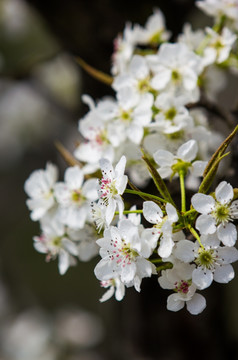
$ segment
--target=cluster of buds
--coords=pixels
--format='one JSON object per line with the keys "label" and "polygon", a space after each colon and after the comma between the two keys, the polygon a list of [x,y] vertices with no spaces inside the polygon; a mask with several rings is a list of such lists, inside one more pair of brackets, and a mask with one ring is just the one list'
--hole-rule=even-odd
{"label": "cluster of buds", "polygon": [[[56,165],[47,164],[46,169],[33,172],[25,184],[25,190],[30,198],[27,202],[32,220],[40,222],[42,234],[34,238],[34,246],[40,252],[45,253],[47,260],[58,257],[60,274],[64,274],[70,265],[75,265],[77,259],[86,261],[99,254],[101,259],[96,266],[94,272],[102,287],[108,289],[100,300],[105,302],[115,294],[116,300],[122,300],[128,287],[134,287],[139,293],[143,277],[157,276],[160,287],[174,291],[168,296],[167,309],[178,312],[185,305],[191,314],[200,314],[206,306],[205,298],[199,292],[210,286],[212,282],[227,283],[235,277],[232,263],[238,260],[238,252],[234,246],[237,239],[235,222],[238,217],[238,191],[224,180],[215,186],[219,164],[228,154],[226,150],[238,131],[238,126],[226,137],[217,131],[211,130],[201,99],[216,97],[217,79],[211,79],[210,72],[217,72],[224,80],[219,82],[225,88],[225,73],[237,67],[238,0],[205,0],[196,2],[199,7],[214,18],[214,27],[193,31],[188,23],[174,44],[169,42],[170,32],[166,30],[164,16],[158,8],[143,26],[127,24],[123,34],[115,40],[115,51],[112,58],[112,76],[100,74],[101,78],[115,90],[115,98],[106,98],[96,102],[86,94],[82,100],[89,105],[89,112],[79,122],[79,130],[84,140],[75,150],[65,174],[64,182],[59,182]],[[180,203],[169,190],[168,180],[179,183]],[[140,198],[141,202],[128,204],[127,193]],[[140,191],[153,181],[157,192]],[[193,191],[193,196],[189,200],[187,190]],[[98,180],[98,173],[102,173],[102,178]]]}

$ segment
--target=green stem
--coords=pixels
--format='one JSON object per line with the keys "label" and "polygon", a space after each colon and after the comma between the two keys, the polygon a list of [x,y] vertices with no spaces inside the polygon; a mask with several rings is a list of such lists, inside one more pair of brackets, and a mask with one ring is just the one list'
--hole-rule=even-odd
{"label": "green stem", "polygon": [[187,211],[182,215],[186,216],[194,213],[197,212],[195,209],[192,209]]}
{"label": "green stem", "polygon": [[161,259],[150,259],[149,261],[155,264],[158,263],[163,263],[163,260]]}
{"label": "green stem", "polygon": [[186,212],[186,198],[185,189],[184,176],[184,172],[182,169],[179,173],[180,181],[181,198],[181,210],[183,213]]}
{"label": "green stem", "polygon": [[196,238],[200,245],[203,250],[204,250],[204,248],[203,244],[202,244],[199,236],[195,229],[190,225],[188,225],[188,228],[189,230],[195,238]]}
{"label": "green stem", "polygon": [[173,268],[173,264],[169,262],[165,263],[163,265],[156,267],[157,272],[161,272],[160,271]]}
{"label": "green stem", "polygon": [[[134,213],[139,214],[143,213],[143,210],[127,210],[123,211],[123,214],[133,214]],[[119,211],[115,211],[115,215],[119,215]]]}
{"label": "green stem", "polygon": [[154,195],[138,191],[127,189],[123,192],[125,193],[129,193],[137,195],[143,197],[143,196],[149,198],[153,200],[153,199],[158,201],[161,202],[166,202],[164,203],[168,202],[166,200]]}

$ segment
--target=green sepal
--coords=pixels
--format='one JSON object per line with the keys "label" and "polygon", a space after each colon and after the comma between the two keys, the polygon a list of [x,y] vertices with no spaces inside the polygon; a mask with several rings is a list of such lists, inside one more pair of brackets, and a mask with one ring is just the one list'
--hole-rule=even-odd
{"label": "green sepal", "polygon": [[175,207],[177,207],[176,206],[173,200],[165,183],[154,166],[152,162],[147,155],[143,149],[141,149],[143,155],[142,158],[145,162],[149,171],[158,190],[161,195],[166,201],[170,203]]}

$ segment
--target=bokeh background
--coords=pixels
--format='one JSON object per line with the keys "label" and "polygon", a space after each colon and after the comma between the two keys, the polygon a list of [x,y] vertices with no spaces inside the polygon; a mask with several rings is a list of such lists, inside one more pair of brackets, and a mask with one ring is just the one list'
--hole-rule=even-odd
{"label": "bokeh background", "polygon": [[[110,88],[96,81],[80,69],[75,60],[77,55],[93,66],[105,72],[110,72],[114,38],[122,31],[127,21],[143,25],[155,7],[160,7],[165,14],[167,26],[173,33],[175,39],[185,21],[191,21],[195,27],[202,27],[210,21],[196,9],[192,0],[142,1],[127,1],[93,0],[89,1],[63,0],[45,2],[40,0],[0,0],[0,205],[1,226],[0,251],[0,360],[137,360],[238,359],[238,278],[227,285],[215,284],[204,292],[208,302],[206,310],[200,316],[192,316],[184,310],[173,314],[166,310],[166,299],[168,292],[160,290],[156,278],[143,280],[141,294],[137,294],[134,289],[128,289],[124,300],[120,304],[113,299],[101,305],[98,300],[104,291],[100,286],[93,273],[96,259],[71,269],[63,276],[58,275],[57,262],[45,263],[44,256],[33,250],[32,237],[39,233],[39,225],[31,221],[25,204],[26,198],[23,188],[24,182],[34,169],[44,168],[47,161],[55,162],[60,168],[62,178],[66,165],[57,152],[54,143],[58,139],[71,151],[79,139],[78,120],[88,110],[81,102],[81,94],[89,94],[96,99],[113,94]],[[227,102],[228,108],[235,104]],[[237,179],[235,172],[232,179]]]}

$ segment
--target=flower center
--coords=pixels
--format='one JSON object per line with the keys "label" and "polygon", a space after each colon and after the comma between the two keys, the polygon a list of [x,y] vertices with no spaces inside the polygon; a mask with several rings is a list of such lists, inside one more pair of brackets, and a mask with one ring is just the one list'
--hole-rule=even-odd
{"label": "flower center", "polygon": [[165,112],[165,117],[167,120],[171,120],[172,121],[176,115],[177,113],[176,109],[177,108],[173,107],[171,108]]}
{"label": "flower center", "polygon": [[150,44],[155,45],[161,42],[161,35],[162,31],[157,31],[159,32],[154,33],[151,37],[149,41]]}
{"label": "flower center", "polygon": [[184,294],[187,294],[189,290],[190,285],[192,284],[192,280],[182,280],[179,282],[175,282],[175,286],[174,291]]}
{"label": "flower center", "polygon": [[77,203],[81,202],[82,198],[81,197],[81,192],[78,190],[74,190],[71,195],[71,197],[72,201]]}
{"label": "flower center", "polygon": [[107,203],[110,197],[111,197],[115,196],[118,192],[115,186],[115,180],[112,181],[111,179],[107,178],[101,178],[103,179],[99,180],[100,188],[100,194],[101,192],[100,198],[104,201],[102,202]]}
{"label": "flower center", "polygon": [[131,117],[131,110],[127,111],[123,110],[121,110],[120,117],[122,121],[126,122],[130,122],[132,120]]}
{"label": "flower center", "polygon": [[62,238],[60,237],[55,237],[54,239],[53,237],[52,244],[53,246],[57,247],[61,247],[61,242]]}
{"label": "flower center", "polygon": [[139,92],[143,93],[145,92],[149,92],[151,89],[151,85],[150,87],[149,80],[150,78],[148,77],[144,79],[143,79],[138,82],[138,88]]}
{"label": "flower center", "polygon": [[204,250],[200,248],[198,252],[198,256],[195,261],[196,264],[204,269],[206,269],[213,270],[215,265],[217,264],[218,257],[217,254],[214,249],[212,249]]}
{"label": "flower center", "polygon": [[215,209],[212,213],[212,216],[216,219],[217,223],[217,225],[221,223],[224,224],[227,222],[232,220],[230,216],[230,209],[228,205],[224,205],[219,203],[217,203],[215,207]]}
{"label": "flower center", "polygon": [[177,82],[179,82],[181,80],[181,76],[177,70],[173,70],[171,75],[172,81]]}

